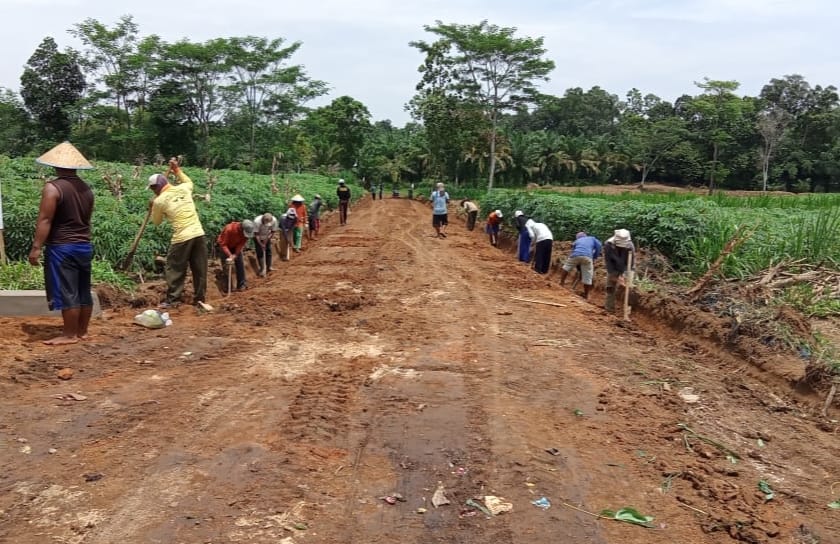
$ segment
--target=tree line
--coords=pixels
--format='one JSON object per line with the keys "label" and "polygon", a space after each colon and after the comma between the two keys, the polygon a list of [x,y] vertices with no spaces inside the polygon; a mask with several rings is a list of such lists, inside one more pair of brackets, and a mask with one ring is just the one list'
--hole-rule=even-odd
{"label": "tree line", "polygon": [[485,179],[489,187],[534,184],[644,183],[649,180],[729,188],[840,191],[840,103],[835,86],[812,85],[796,74],[771,79],[756,97],[737,94],[739,82],[706,79],[696,82],[697,92],[670,101],[634,88],[622,98],[599,87],[569,89],[560,97],[538,91],[554,68],[541,39],[519,36],[515,28],[488,24],[436,24],[423,27],[434,40],[409,43],[423,56],[414,96],[405,107],[413,120],[399,128],[387,120],[374,122],[366,105],[344,95],[321,107],[308,107],[312,100],[329,92],[327,83],[310,77],[293,58],[303,44],[278,38],[248,36],[168,43],[155,35],[142,35],[132,16],[126,14],[110,26],[90,18],[68,29],[82,44],[81,50],[59,49],[55,38],[45,37],[24,66],[19,93],[0,88],[0,154],[21,156],[68,138],[95,159],[147,164],[172,155],[184,155],[190,164],[255,172],[316,171],[352,176],[378,183],[437,180],[473,185]]}

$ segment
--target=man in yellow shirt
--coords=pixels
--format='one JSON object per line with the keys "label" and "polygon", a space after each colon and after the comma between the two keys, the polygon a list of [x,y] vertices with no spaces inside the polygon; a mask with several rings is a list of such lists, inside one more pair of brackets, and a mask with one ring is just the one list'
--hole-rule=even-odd
{"label": "man in yellow shirt", "polygon": [[207,249],[202,226],[193,199],[193,182],[180,168],[174,157],[169,163],[170,170],[180,182],[176,185],[169,184],[167,177],[159,174],[150,175],[148,186],[156,195],[152,202],[151,221],[157,226],[166,218],[172,226],[173,233],[166,259],[165,276],[167,287],[165,300],[160,306],[166,308],[181,301],[188,265],[192,273],[194,294],[193,303],[204,307],[207,278]]}

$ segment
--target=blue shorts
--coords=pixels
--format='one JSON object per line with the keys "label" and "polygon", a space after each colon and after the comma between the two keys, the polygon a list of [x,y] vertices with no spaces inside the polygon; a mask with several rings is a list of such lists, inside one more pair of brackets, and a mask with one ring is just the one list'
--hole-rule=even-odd
{"label": "blue shorts", "polygon": [[50,310],[68,310],[93,305],[91,293],[91,264],[93,256],[93,245],[88,242],[79,243],[50,245],[45,246],[44,258],[44,272],[48,306]]}
{"label": "blue shorts", "polygon": [[491,234],[498,234],[500,230],[500,225],[496,225],[486,224],[485,229],[486,233]]}

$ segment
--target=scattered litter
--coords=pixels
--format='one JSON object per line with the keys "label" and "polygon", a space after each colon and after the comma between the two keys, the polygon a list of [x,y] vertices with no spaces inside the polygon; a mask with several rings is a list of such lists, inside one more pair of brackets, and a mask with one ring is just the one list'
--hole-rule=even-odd
{"label": "scattered litter", "polygon": [[511,511],[513,507],[512,503],[506,501],[503,497],[491,496],[484,496],[484,503],[488,510],[494,515],[498,515],[498,514]]}
{"label": "scattered litter", "polygon": [[52,455],[53,454],[57,453],[58,450],[55,448],[49,448],[48,451],[48,453]]}
{"label": "scattered litter", "polygon": [[83,395],[75,393],[67,393],[65,394],[54,395],[54,399],[55,398],[59,400],[76,401],[82,401],[87,400],[87,397]]}
{"label": "scattered litter", "polygon": [[619,521],[633,524],[648,528],[652,528],[653,526],[651,522],[655,519],[654,517],[645,515],[630,507],[624,507],[617,511],[605,509],[600,512],[600,516]]}
{"label": "scattered litter", "polygon": [[758,482],[758,488],[764,495],[765,501],[769,501],[773,499],[775,495],[775,493],[767,482],[763,480]]}
{"label": "scattered litter", "polygon": [[427,511],[427,509],[423,507],[419,507],[421,508],[417,508],[416,512],[419,514],[425,514]]}
{"label": "scattered litter", "polygon": [[31,454],[32,449],[30,445],[28,444],[24,444],[19,450],[20,453],[25,454]]}
{"label": "scattered litter", "polygon": [[74,374],[74,370],[70,368],[63,368],[56,372],[56,377],[62,380],[70,380]]}
{"label": "scattered litter", "polygon": [[103,478],[105,476],[101,473],[97,472],[92,472],[94,473],[87,473],[83,474],[83,476],[86,482],[92,482],[97,481]]}
{"label": "scattered litter", "polygon": [[440,506],[450,504],[450,502],[445,495],[445,489],[442,482],[438,482],[437,488],[436,489],[431,500],[434,507],[436,508]]}
{"label": "scattered litter", "polygon": [[162,312],[152,309],[150,309],[134,316],[134,323],[150,329],[159,329],[172,325],[172,320],[167,312]]}
{"label": "scattered litter", "polygon": [[536,500],[532,501],[531,500],[531,504],[545,510],[549,509],[551,505],[550,501],[546,497],[542,497]]}
{"label": "scattered litter", "polygon": [[379,499],[384,501],[387,503],[392,505],[398,502],[405,502],[406,500],[401,494],[397,493],[393,493],[391,494],[379,497]]}
{"label": "scattered litter", "polygon": [[551,455],[556,456],[558,456],[562,453],[556,448],[552,447],[545,450],[545,451]]}
{"label": "scattered litter", "polygon": [[758,438],[756,442],[758,447],[761,448],[765,447],[766,444],[765,443],[761,438]]}
{"label": "scattered litter", "polygon": [[476,501],[472,499],[467,499],[465,503],[468,506],[480,511],[487,516],[491,518],[492,514],[490,510],[489,510],[483,505]]}
{"label": "scattered litter", "polygon": [[184,352],[183,351],[182,355],[188,357],[192,355],[192,352],[188,351]]}
{"label": "scattered litter", "polygon": [[525,485],[530,488],[532,488],[536,486],[536,484],[532,482],[525,482]]}
{"label": "scattered litter", "polygon": [[689,404],[693,404],[699,402],[700,396],[694,393],[694,389],[691,387],[684,387],[677,393],[683,401]]}

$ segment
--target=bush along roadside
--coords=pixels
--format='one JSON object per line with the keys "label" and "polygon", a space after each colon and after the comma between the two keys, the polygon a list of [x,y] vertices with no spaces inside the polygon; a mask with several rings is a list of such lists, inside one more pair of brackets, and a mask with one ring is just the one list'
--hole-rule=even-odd
{"label": "bush along roadside", "polygon": [[576,232],[584,230],[604,241],[617,228],[630,229],[637,246],[658,250],[670,259],[676,269],[698,276],[704,273],[736,233],[748,233],[744,242],[724,260],[721,270],[723,277],[745,279],[780,262],[801,260],[835,269],[840,267],[840,207],[763,208],[753,207],[735,208],[727,200],[727,207],[719,206],[714,199],[699,198],[649,203],[643,200],[588,198],[536,191],[493,190],[482,198],[482,210],[501,209],[513,222],[513,211],[517,209],[547,224],[557,240],[572,240]]}
{"label": "bush along roadside", "polygon": [[[207,171],[198,168],[184,167],[195,184],[195,202],[210,245],[226,223],[236,220],[251,219],[267,211],[279,216],[286,211],[288,199],[296,193],[302,194],[309,203],[317,192],[322,196],[327,210],[337,208],[336,186],[338,178],[309,174],[288,174],[278,178],[273,191],[271,176],[229,170]],[[96,201],[92,223],[95,257],[117,266],[125,256],[146,214],[152,194],[145,185],[149,175],[163,171],[150,165],[139,169],[127,164],[98,162],[96,170],[82,173],[82,177],[93,187]],[[53,169],[37,166],[31,158],[11,159],[0,157],[0,178],[2,186],[6,247],[10,260],[24,260],[29,252],[37,216],[39,199],[44,182],[52,177]],[[168,246],[171,232],[168,222],[158,227],[149,226],[142,239],[134,259],[136,269],[153,270],[155,255],[164,254]],[[365,190],[348,180],[355,200],[365,195]]]}

